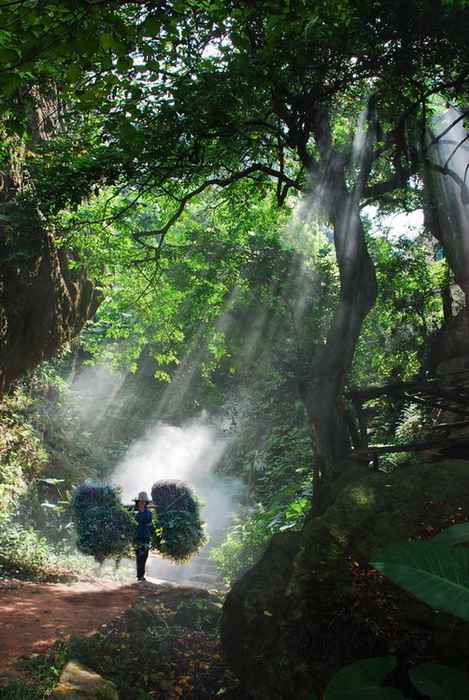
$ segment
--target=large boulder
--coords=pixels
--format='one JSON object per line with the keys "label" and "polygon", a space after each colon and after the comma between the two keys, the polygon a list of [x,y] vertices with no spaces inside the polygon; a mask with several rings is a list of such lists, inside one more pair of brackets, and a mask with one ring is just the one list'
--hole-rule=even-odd
{"label": "large boulder", "polygon": [[224,604],[221,628],[223,646],[236,674],[255,700],[302,699],[316,693],[320,696],[331,676],[345,665],[361,658],[394,654],[400,659],[399,670],[410,662],[436,661],[462,668],[469,668],[469,649],[467,645],[467,624],[450,614],[438,613],[379,574],[367,564],[372,556],[387,545],[412,538],[427,538],[469,514],[469,461],[449,460],[400,470],[392,474],[372,473],[345,487],[324,515],[311,519],[300,533],[280,533],[274,537],[259,563],[234,585]]}
{"label": "large boulder", "polygon": [[[62,346],[78,334],[87,320],[92,316],[98,307],[99,297],[93,284],[87,277],[85,272],[73,258],[72,254],[56,244],[53,234],[45,228],[38,212],[31,206],[19,206],[9,203],[10,208],[1,216],[8,220],[10,228],[1,219],[0,224],[0,391],[6,389],[14,381],[44,360],[50,358]],[[16,231],[22,231],[21,237]]]}

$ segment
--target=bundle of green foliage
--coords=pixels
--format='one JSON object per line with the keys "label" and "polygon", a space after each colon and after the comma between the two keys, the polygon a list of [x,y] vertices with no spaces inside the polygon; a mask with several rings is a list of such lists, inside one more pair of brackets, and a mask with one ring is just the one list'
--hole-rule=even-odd
{"label": "bundle of green foliage", "polygon": [[77,548],[85,554],[92,555],[100,565],[107,558],[113,558],[117,561],[129,552],[135,528],[135,522],[131,515],[121,504],[118,488],[108,483],[94,482],[88,480],[76,489],[72,497],[71,504],[72,513],[75,521],[77,534]]}
{"label": "bundle of green foliage", "polygon": [[162,555],[179,563],[189,561],[207,541],[200,515],[201,504],[189,486],[181,481],[160,481],[154,483],[151,493],[157,516],[151,544],[152,548],[158,550]]}
{"label": "bundle of green foliage", "polygon": [[179,480],[171,481],[159,481],[154,483],[151,490],[152,500],[159,514],[162,510],[169,510],[186,511],[194,514],[198,514],[200,510],[200,503],[194,493],[190,486]]}
{"label": "bundle of green foliage", "polygon": [[75,518],[81,518],[90,508],[102,506],[113,507],[121,504],[119,489],[114,485],[104,482],[98,482],[88,479],[81,485],[74,490],[71,501],[72,512]]}

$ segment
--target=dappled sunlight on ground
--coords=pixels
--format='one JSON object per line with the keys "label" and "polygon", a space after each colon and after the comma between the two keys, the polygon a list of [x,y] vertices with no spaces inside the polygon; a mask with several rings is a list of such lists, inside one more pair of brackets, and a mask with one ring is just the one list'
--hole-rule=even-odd
{"label": "dappled sunlight on ground", "polygon": [[138,585],[131,586],[109,581],[86,582],[82,581],[70,584],[38,584],[14,580],[0,587],[0,676],[8,674],[16,658],[42,653],[60,637],[68,637],[72,634],[89,635],[98,630],[103,624],[135,602],[139,594]]}

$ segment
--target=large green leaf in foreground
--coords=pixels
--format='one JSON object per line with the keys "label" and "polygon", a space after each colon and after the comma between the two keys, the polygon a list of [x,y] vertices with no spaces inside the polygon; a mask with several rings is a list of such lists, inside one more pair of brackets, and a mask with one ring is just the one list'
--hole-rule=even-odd
{"label": "large green leaf in foreground", "polygon": [[427,696],[432,700],[467,700],[469,697],[469,679],[456,669],[442,664],[434,663],[422,663],[409,670],[409,676],[413,684],[422,694]]}
{"label": "large green leaf in foreground", "polygon": [[454,525],[444,530],[434,537],[431,541],[451,545],[469,542],[469,522]]}
{"label": "large green leaf in foreground", "polygon": [[396,665],[396,657],[390,656],[359,660],[348,665],[335,674],[327,686],[324,696],[324,700],[396,700],[404,697],[400,691],[389,686],[382,687],[380,684]]}
{"label": "large green leaf in foreground", "polygon": [[469,549],[454,547],[439,543],[424,541],[410,541],[389,546],[373,557],[370,564],[400,586],[439,611],[449,612],[469,622]]}

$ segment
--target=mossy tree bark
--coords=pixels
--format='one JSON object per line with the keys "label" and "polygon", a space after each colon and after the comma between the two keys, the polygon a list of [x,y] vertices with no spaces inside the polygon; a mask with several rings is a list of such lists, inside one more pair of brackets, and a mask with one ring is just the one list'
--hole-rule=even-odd
{"label": "mossy tree bark", "polygon": [[32,125],[30,138],[26,144],[25,139],[15,136],[8,138],[6,144],[9,151],[8,170],[3,173],[0,188],[0,391],[7,389],[14,381],[54,354],[58,349],[78,334],[87,320],[93,315],[99,305],[99,298],[94,285],[88,278],[82,266],[73,264],[75,255],[57,242],[55,233],[47,223],[24,175],[24,153],[27,146],[31,150],[62,128],[59,120],[60,108],[56,94],[44,101],[36,90],[31,93],[30,121]]}
{"label": "mossy tree bark", "polygon": [[346,161],[343,155],[334,148],[328,114],[325,108],[321,106],[316,108],[312,124],[320,160],[316,164],[310,159],[304,146],[298,149],[304,164],[308,166],[316,183],[316,191],[323,209],[328,215],[334,229],[334,241],[340,278],[340,293],[325,343],[313,359],[308,374],[300,380],[300,390],[308,418],[314,454],[313,474],[315,491],[315,511],[326,507],[331,465],[347,457],[350,453],[351,445],[344,412],[343,399],[346,380],[352,364],[363,321],[375,303],[377,294],[375,269],[367,248],[359,207],[363,194],[363,186],[369,174],[372,158],[373,132],[369,132],[361,155],[357,177],[353,185],[348,185],[346,177]]}

